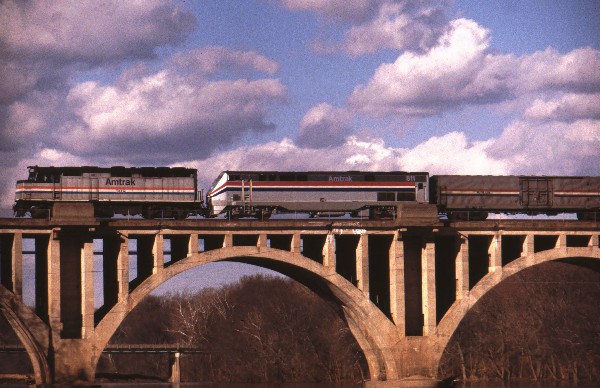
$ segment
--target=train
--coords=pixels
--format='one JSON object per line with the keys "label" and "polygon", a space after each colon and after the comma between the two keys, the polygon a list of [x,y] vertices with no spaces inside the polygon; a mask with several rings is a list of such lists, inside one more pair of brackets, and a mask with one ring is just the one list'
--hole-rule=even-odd
{"label": "train", "polygon": [[600,177],[588,176],[501,176],[431,175],[427,172],[303,171],[223,171],[214,181],[206,193],[198,188],[198,174],[196,169],[180,167],[48,167],[30,166],[28,179],[17,181],[14,210],[17,217],[29,215],[34,218],[46,218],[50,216],[54,204],[61,202],[85,202],[91,204],[97,217],[111,217],[115,215],[140,215],[145,218],[168,218],[183,219],[196,215],[209,218],[225,215],[229,218],[249,217],[268,220],[273,214],[305,213],[313,217],[330,217],[346,215],[376,219],[395,218],[400,204],[435,205],[440,216],[453,220],[485,220],[489,213],[547,214],[576,213],[578,219],[600,219]]}

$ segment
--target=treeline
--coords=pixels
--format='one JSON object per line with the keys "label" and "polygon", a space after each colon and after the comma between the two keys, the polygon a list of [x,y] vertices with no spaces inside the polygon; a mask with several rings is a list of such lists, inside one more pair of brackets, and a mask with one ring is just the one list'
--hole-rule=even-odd
{"label": "treeline", "polygon": [[[136,344],[145,343],[174,344],[201,349],[204,353],[184,354],[181,358],[181,381],[226,382],[325,382],[360,381],[368,376],[368,370],[361,350],[350,332],[338,306],[327,302],[297,282],[278,277],[253,276],[243,278],[237,283],[218,289],[205,289],[193,294],[185,293],[147,297],[126,319],[112,338],[110,343]],[[135,355],[103,354],[96,374],[152,375],[165,380],[168,376],[168,356],[154,355]]]}
{"label": "treeline", "polygon": [[600,381],[600,270],[597,264],[591,265],[581,261],[580,265],[592,266],[591,270],[582,269],[572,264],[560,262],[552,262],[523,271],[509,278],[484,297],[480,301],[461,323],[457,332],[451,340],[444,355],[439,372],[440,376],[455,376],[463,380],[513,380]]}

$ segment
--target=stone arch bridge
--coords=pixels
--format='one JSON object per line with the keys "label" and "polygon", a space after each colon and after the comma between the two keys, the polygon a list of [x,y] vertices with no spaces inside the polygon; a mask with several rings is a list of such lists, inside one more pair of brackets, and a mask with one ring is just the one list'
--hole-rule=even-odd
{"label": "stone arch bridge", "polygon": [[[93,381],[98,360],[118,326],[143,297],[169,279],[187,270],[210,262],[231,261],[248,263],[271,269],[294,278],[322,296],[340,304],[349,327],[366,356],[371,380],[393,381],[417,375],[435,378],[439,361],[446,345],[462,319],[480,298],[506,278],[524,269],[544,262],[571,258],[600,259],[599,237],[600,223],[591,221],[535,220],[494,220],[471,222],[420,221],[405,225],[396,222],[348,219],[316,220],[227,221],[223,220],[137,220],[115,219],[107,221],[0,219],[0,309],[22,342],[30,358],[37,383]],[[35,266],[35,307],[23,304],[23,260],[24,242],[30,246]],[[94,309],[94,248],[100,241],[102,248],[103,307]]]}

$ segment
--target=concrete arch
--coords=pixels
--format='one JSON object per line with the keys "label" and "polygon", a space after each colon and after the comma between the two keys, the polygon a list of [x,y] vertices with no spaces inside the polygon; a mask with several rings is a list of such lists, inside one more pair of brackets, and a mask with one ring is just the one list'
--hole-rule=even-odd
{"label": "concrete arch", "polygon": [[94,359],[96,363],[111,337],[127,315],[146,295],[169,279],[185,271],[208,263],[222,261],[231,261],[247,263],[270,269],[291,277],[321,295],[333,297],[342,307],[350,329],[364,353],[369,367],[371,380],[387,379],[392,380],[399,378],[394,352],[399,340],[396,328],[393,324],[362,292],[336,272],[334,267],[326,267],[300,254],[277,249],[248,246],[235,246],[191,255],[171,265],[152,275],[144,281],[124,300],[116,304],[96,327],[93,347],[95,352]]}
{"label": "concrete arch", "polygon": [[34,373],[36,384],[47,384],[51,382],[51,372],[48,363],[49,339],[48,335],[50,329],[29,307],[25,306],[18,297],[0,284],[0,309],[24,347],[32,365]]}
{"label": "concrete arch", "polygon": [[500,283],[504,280],[524,270],[540,264],[552,261],[575,258],[583,258],[595,260],[600,260],[600,247],[563,247],[543,251],[520,257],[507,265],[499,271],[489,273],[478,282],[468,294],[465,298],[456,301],[450,308],[439,323],[437,332],[435,349],[437,350],[435,366],[439,365],[443,352],[452,336],[458,328],[459,324],[480,299]]}

